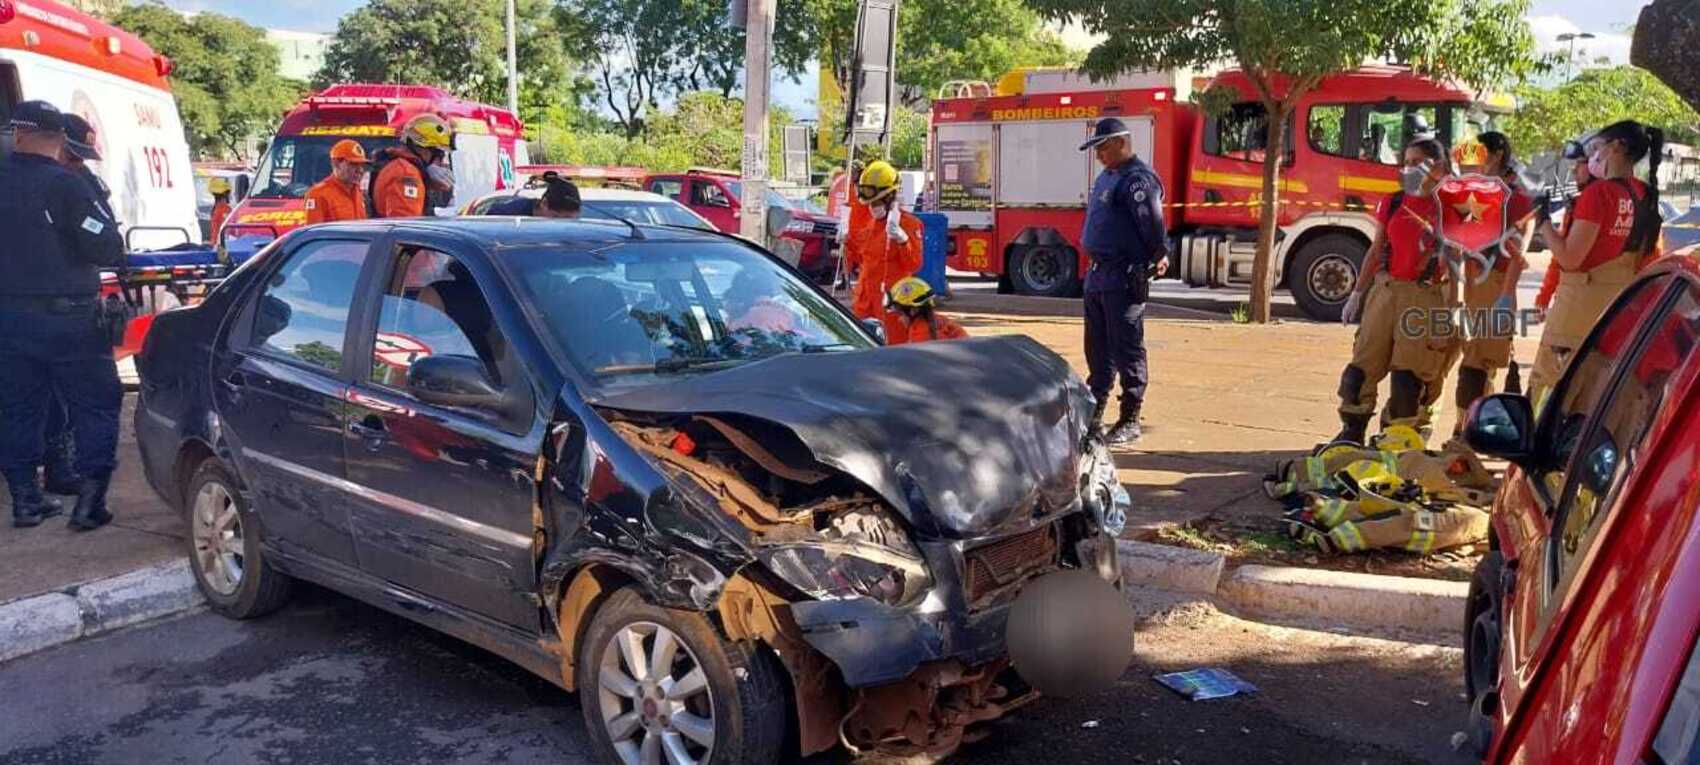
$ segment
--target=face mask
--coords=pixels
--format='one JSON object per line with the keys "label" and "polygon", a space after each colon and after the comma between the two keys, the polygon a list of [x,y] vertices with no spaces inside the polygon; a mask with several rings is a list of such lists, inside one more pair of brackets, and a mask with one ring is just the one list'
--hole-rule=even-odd
{"label": "face mask", "polygon": [[1421,164],[1403,168],[1401,172],[1401,187],[1404,193],[1410,195],[1422,195],[1423,187],[1430,171],[1430,164],[1426,162]]}
{"label": "face mask", "polygon": [[1605,154],[1603,150],[1596,150],[1589,155],[1588,162],[1588,168],[1590,175],[1596,178],[1602,178],[1606,177],[1607,169],[1607,164]]}
{"label": "face mask", "polygon": [[438,190],[447,191],[452,191],[454,187],[454,180],[452,172],[449,168],[439,164],[431,164],[426,167],[426,171],[430,184]]}

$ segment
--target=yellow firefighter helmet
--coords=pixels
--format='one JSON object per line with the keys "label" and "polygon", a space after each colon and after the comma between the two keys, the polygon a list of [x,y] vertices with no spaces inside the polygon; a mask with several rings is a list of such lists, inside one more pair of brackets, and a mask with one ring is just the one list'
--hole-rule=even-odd
{"label": "yellow firefighter helmet", "polygon": [[891,287],[888,297],[891,303],[897,307],[909,309],[916,309],[931,305],[934,301],[936,296],[930,285],[925,281],[917,277],[912,276],[900,280]]}
{"label": "yellow firefighter helmet", "polygon": [[874,203],[895,195],[899,187],[899,176],[897,170],[888,162],[880,160],[870,163],[862,173],[858,181],[858,196],[865,203]]}
{"label": "yellow firefighter helmet", "polygon": [[218,195],[227,194],[231,192],[231,186],[228,180],[222,177],[213,177],[208,182],[207,186],[209,194]]}
{"label": "yellow firefighter helmet", "polygon": [[408,121],[401,130],[401,137],[405,141],[424,148],[446,151],[451,149],[453,142],[453,130],[445,119],[433,114],[421,114]]}

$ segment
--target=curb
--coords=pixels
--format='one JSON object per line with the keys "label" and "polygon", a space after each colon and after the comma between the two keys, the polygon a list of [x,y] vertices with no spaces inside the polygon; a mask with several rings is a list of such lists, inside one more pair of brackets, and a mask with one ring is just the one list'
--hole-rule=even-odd
{"label": "curb", "polygon": [[1225,572],[1225,558],[1222,554],[1123,539],[1118,541],[1118,556],[1126,585],[1213,596],[1247,615],[1311,621],[1322,620],[1355,627],[1455,635],[1463,621],[1469,583],[1291,567],[1247,565]]}
{"label": "curb", "polygon": [[108,578],[72,587],[62,591],[32,596],[0,604],[0,663],[82,638],[95,636],[131,625],[193,609],[204,603],[185,559],[177,559]]}

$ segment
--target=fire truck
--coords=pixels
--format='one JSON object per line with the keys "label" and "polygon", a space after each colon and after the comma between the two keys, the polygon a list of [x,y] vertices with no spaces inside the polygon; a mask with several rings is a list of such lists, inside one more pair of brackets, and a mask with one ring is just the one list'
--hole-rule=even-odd
{"label": "fire truck", "polygon": [[173,63],[134,35],[52,0],[0,0],[0,124],[9,121],[13,106],[23,100],[45,100],[90,122],[102,160],[90,165],[112,191],[112,207],[132,251],[198,244],[201,238],[197,220],[192,166],[183,126],[167,81]]}
{"label": "fire truck", "polygon": [[519,118],[504,109],[464,100],[438,88],[416,85],[338,84],[306,98],[287,113],[258,163],[251,190],[232,212],[223,234],[233,253],[250,250],[255,243],[240,240],[271,240],[306,223],[304,199],[307,190],[330,174],[329,149],[341,139],[360,141],[368,156],[375,157],[381,149],[399,144],[399,131],[412,117],[429,113],[444,117],[454,129],[455,143],[449,157],[456,183],[453,202],[440,208],[446,215],[488,192],[517,186],[515,167],[531,164]]}
{"label": "fire truck", "polygon": [[[1078,150],[1099,118],[1118,117],[1128,124],[1135,151],[1165,182],[1172,250],[1171,273],[1192,286],[1250,285],[1255,250],[1268,117],[1249,78],[1234,69],[1197,79],[1186,72],[1135,73],[1097,84],[1072,71],[1020,71],[992,86],[967,87],[935,102],[931,112],[928,168],[934,177],[936,209],[950,218],[950,268],[999,276],[1001,288],[1022,294],[1058,296],[1077,294],[1087,262],[1080,240],[1088,192],[1098,170],[1091,153]],[[1274,262],[1276,277],[1309,316],[1336,320],[1375,232],[1374,208],[1397,187],[1403,145],[1419,135],[1434,135],[1447,143],[1488,129],[1509,104],[1391,66],[1370,66],[1328,78],[1298,101],[1287,126],[1280,183],[1281,206]],[[1229,108],[1214,117],[1190,103],[1193,91],[1216,86],[1232,96]]]}

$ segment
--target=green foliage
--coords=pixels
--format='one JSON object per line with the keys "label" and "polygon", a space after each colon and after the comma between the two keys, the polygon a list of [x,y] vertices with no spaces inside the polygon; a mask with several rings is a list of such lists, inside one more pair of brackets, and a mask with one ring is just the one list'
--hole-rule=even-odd
{"label": "green foliage", "polygon": [[241,157],[247,138],[269,132],[278,118],[300,95],[302,84],[283,78],[279,73],[280,58],[277,49],[264,39],[264,31],[226,16],[205,12],[188,19],[159,3],[127,6],[113,16],[113,23],[142,37],[151,47],[176,62],[172,82],[192,152],[199,157]]}
{"label": "green foliage", "polygon": [[[570,51],[593,65],[597,97],[630,137],[643,132],[646,117],[657,105],[687,93],[707,90],[728,98],[739,85],[743,69],[745,40],[744,32],[727,24],[728,3],[724,0],[556,0],[554,15]],[[801,0],[777,0],[777,21],[772,57],[776,70],[795,73],[803,71],[814,52],[801,17]]]}
{"label": "green foliage", "polygon": [[893,128],[890,160],[898,169],[921,169],[924,165],[929,118],[926,112],[907,108],[899,107],[893,116]]}
{"label": "green foliage", "polygon": [[[698,92],[682,95],[672,111],[652,110],[644,117],[645,132],[630,138],[614,125],[588,129],[554,120],[563,116],[558,113],[538,126],[533,151],[534,161],[549,164],[638,166],[658,172],[680,172],[692,167],[710,167],[741,171],[743,140],[743,102],[712,92]],[[777,173],[782,166],[781,131],[793,119],[783,108],[769,111],[769,173]]]}
{"label": "green foliage", "polygon": [[[905,0],[899,7],[898,65],[897,78],[905,100],[912,105],[932,97],[944,83],[954,80],[993,80],[1016,66],[1050,66],[1079,64],[1080,56],[1043,25],[1040,17],[1020,0]],[[809,34],[830,64],[840,85],[847,86],[856,11],[854,0],[803,0],[810,25]]]}
{"label": "green foliage", "polygon": [[1586,131],[1600,128],[1622,119],[1633,119],[1665,129],[1670,141],[1693,144],[1700,136],[1700,114],[1651,73],[1633,66],[1586,70],[1572,80],[1554,88],[1527,87],[1517,91],[1519,109],[1506,122],[1505,131],[1518,152],[1525,156],[1561,148],[1564,142]]}
{"label": "green foliage", "polygon": [[[433,85],[481,102],[500,105],[506,102],[506,54],[505,3],[495,2],[464,4],[425,0],[373,0],[341,18],[323,67],[314,80],[317,88],[339,82],[403,83]],[[529,120],[540,120],[551,105],[577,102],[590,86],[574,75],[549,0],[516,0],[516,51],[520,81],[520,117]]]}

